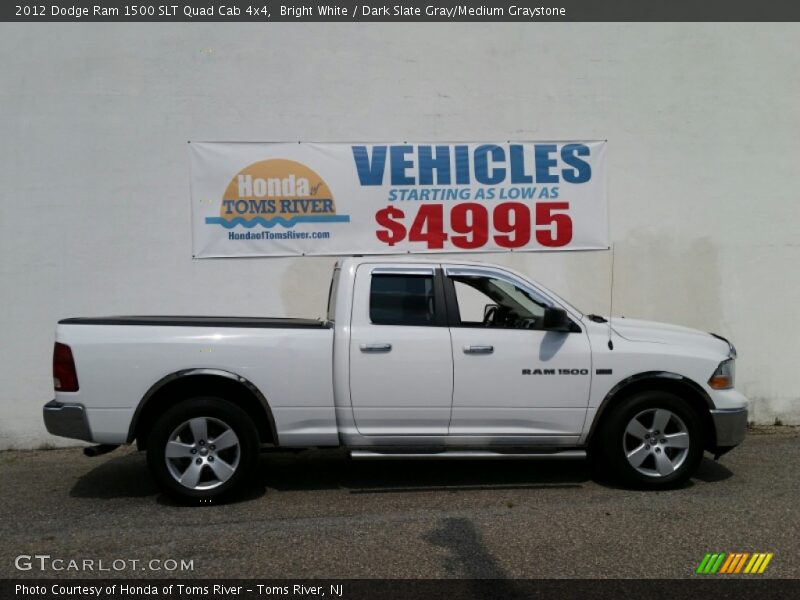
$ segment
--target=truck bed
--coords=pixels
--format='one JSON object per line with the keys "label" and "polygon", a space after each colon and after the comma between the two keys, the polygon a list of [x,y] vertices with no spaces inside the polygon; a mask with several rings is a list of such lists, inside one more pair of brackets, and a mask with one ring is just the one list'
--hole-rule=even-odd
{"label": "truck bed", "polygon": [[83,405],[94,442],[118,445],[127,441],[131,422],[136,409],[157,382],[188,371],[213,373],[247,381],[265,397],[273,416],[282,446],[335,445],[339,442],[335,414],[332,380],[333,325],[325,321],[307,319],[207,316],[107,316],[103,317],[63,319],[56,328],[56,341],[70,346],[76,364],[80,389],[76,392],[56,392],[56,401]]}

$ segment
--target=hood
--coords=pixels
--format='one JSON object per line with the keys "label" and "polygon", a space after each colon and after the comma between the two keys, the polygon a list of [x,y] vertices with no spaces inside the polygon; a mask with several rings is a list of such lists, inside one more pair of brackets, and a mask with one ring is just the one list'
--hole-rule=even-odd
{"label": "hood", "polygon": [[731,351],[731,347],[727,341],[706,332],[678,325],[642,320],[617,317],[612,320],[612,328],[615,333],[628,340],[654,343],[690,345],[701,346],[722,355],[728,355]]}

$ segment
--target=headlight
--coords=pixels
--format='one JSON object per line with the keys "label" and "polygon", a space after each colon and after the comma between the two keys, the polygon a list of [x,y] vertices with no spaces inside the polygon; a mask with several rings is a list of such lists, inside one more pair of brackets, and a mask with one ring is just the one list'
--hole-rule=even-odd
{"label": "headlight", "polygon": [[735,363],[734,359],[727,359],[720,363],[708,382],[709,386],[714,389],[729,389],[734,387],[735,367]]}

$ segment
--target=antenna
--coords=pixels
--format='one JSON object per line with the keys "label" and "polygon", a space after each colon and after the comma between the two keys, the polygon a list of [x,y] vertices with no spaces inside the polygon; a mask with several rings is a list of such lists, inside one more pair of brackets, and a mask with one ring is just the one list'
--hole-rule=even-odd
{"label": "antenna", "polygon": [[614,273],[615,255],[615,245],[611,244],[611,273],[610,296],[610,305],[608,319],[608,346],[609,350],[613,350],[612,332],[613,304]]}

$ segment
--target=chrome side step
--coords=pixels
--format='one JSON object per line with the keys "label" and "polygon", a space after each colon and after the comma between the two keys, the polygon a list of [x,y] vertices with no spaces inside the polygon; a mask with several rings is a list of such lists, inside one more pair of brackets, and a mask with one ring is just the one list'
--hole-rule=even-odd
{"label": "chrome side step", "polygon": [[511,452],[480,450],[447,450],[428,452],[402,452],[367,450],[350,450],[350,457],[358,460],[381,459],[449,459],[476,460],[483,459],[496,460],[500,459],[557,460],[577,460],[586,458],[586,452],[581,450],[539,451],[521,452],[517,451]]}

